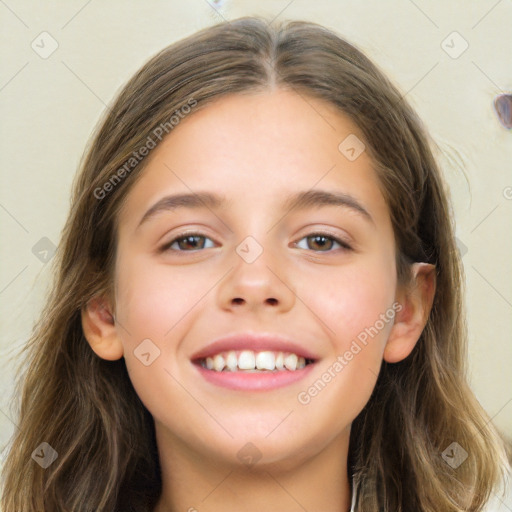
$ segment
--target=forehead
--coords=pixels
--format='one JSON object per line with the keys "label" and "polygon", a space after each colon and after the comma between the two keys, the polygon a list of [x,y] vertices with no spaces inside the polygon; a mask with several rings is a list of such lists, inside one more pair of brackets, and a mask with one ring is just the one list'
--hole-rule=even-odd
{"label": "forehead", "polygon": [[347,157],[345,140],[359,152],[363,144],[363,137],[355,123],[328,102],[286,90],[278,90],[224,96],[185,117],[149,155],[142,177],[129,192],[120,215],[120,220],[133,223],[156,201],[168,193],[191,193],[205,189],[227,198],[226,206],[237,204],[246,208],[251,204],[276,204],[292,193],[316,188],[325,189],[334,188],[370,203],[375,210],[386,208],[369,155],[364,151],[355,159]]}

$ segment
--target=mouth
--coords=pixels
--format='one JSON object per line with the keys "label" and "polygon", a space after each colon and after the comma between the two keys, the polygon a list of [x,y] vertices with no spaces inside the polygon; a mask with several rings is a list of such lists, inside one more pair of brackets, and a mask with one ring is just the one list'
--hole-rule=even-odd
{"label": "mouth", "polygon": [[246,391],[257,391],[270,390],[289,385],[306,377],[313,369],[318,359],[306,349],[286,338],[282,338],[271,335],[256,335],[252,333],[245,333],[241,335],[234,335],[215,341],[193,356],[191,361],[201,377],[211,384],[230,389]]}
{"label": "mouth", "polygon": [[222,352],[209,357],[199,359],[194,361],[197,364],[201,365],[203,368],[217,372],[239,372],[250,373],[273,372],[294,372],[314,363],[313,359],[303,357],[292,352],[260,351],[244,350],[240,351],[230,350],[232,351]]}

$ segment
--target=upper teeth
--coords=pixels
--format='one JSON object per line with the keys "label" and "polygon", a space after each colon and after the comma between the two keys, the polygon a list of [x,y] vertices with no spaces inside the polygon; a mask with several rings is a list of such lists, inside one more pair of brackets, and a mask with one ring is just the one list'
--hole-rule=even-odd
{"label": "upper teeth", "polygon": [[217,354],[213,357],[208,357],[202,361],[202,365],[208,369],[218,371],[233,371],[244,370],[248,371],[255,370],[284,370],[295,371],[293,370],[304,368],[306,364],[306,359],[293,353],[289,353],[266,351],[256,352],[249,350],[244,350],[240,352],[232,351]]}

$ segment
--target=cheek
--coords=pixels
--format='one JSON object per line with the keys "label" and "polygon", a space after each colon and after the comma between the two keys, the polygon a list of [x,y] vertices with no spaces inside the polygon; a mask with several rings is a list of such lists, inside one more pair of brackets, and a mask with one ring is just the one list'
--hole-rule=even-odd
{"label": "cheek", "polygon": [[125,325],[127,330],[136,338],[149,338],[163,341],[169,339],[173,330],[179,331],[181,326],[187,323],[186,317],[200,302],[211,285],[206,275],[204,281],[197,273],[192,271],[192,266],[185,266],[181,268],[166,266],[162,264],[156,264],[146,257],[135,258],[118,262],[118,286],[117,309],[119,320]]}
{"label": "cheek", "polygon": [[331,351],[319,370],[319,378],[308,387],[299,398],[299,402],[307,406],[310,412],[320,415],[327,415],[333,423],[352,421],[363,408],[369,399],[375,385],[382,361],[383,351],[394,321],[394,299],[396,282],[393,265],[386,265],[380,260],[367,260],[358,265],[332,273],[328,279],[316,281],[321,288],[316,295],[310,293],[311,308],[323,321],[324,332],[331,342]]}
{"label": "cheek", "polygon": [[312,310],[321,318],[326,333],[333,342],[336,351],[344,351],[351,340],[356,339],[358,335],[376,324],[379,331],[387,338],[392,322],[387,317],[384,326],[380,320],[391,308],[394,300],[396,283],[393,267],[385,266],[380,262],[368,259],[356,265],[345,268],[340,268],[333,272],[309,281],[309,286],[315,283],[314,294],[304,288],[298,292],[299,296],[307,297]]}
{"label": "cheek", "polygon": [[[212,285],[208,280],[204,282],[190,266],[179,269],[155,263],[147,257],[134,256],[126,259],[120,258],[117,263],[116,282],[117,286],[116,309],[119,321],[118,334],[123,344],[126,367],[135,390],[142,402],[156,419],[162,419],[169,424],[173,424],[173,419],[166,417],[170,403],[181,403],[181,413],[191,410],[190,414],[197,414],[194,404],[180,383],[184,381],[182,371],[185,363],[179,350],[180,340],[184,338],[191,323],[195,318],[195,307],[201,307],[201,299]],[[179,422],[175,422],[174,429],[186,437],[187,424],[183,425]]]}

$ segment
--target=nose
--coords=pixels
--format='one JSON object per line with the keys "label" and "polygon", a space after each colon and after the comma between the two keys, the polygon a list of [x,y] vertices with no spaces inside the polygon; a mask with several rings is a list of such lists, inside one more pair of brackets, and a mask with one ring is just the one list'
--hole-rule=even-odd
{"label": "nose", "polygon": [[294,305],[296,298],[295,291],[290,283],[289,273],[283,269],[286,265],[284,261],[279,262],[270,250],[263,248],[261,254],[254,260],[242,257],[244,252],[236,253],[232,260],[233,266],[221,282],[218,289],[218,299],[222,309],[234,311],[250,311],[255,312],[269,310],[282,313],[290,310]]}

